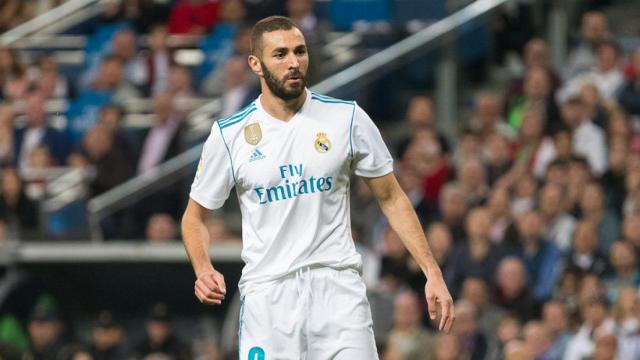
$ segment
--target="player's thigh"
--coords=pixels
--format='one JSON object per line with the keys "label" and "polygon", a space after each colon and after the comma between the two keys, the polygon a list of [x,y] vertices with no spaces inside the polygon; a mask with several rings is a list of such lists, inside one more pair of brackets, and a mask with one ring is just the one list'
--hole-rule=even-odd
{"label": "player's thigh", "polygon": [[297,301],[298,297],[295,289],[291,289],[287,283],[279,283],[262,290],[245,295],[242,300],[239,324],[239,360],[261,360],[266,359],[301,360],[302,344],[306,340],[302,338],[302,308]]}
{"label": "player's thigh", "polygon": [[378,359],[373,330],[373,325],[369,303],[366,296],[366,288],[359,274],[353,270],[343,270],[314,279],[311,315],[309,322],[309,360],[369,360]]}

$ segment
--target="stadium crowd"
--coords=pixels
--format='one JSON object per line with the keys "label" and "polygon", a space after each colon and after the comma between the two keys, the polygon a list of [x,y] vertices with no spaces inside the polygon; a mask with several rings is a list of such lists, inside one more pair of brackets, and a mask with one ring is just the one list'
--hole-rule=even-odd
{"label": "stadium crowd", "polygon": [[[547,41],[531,35],[522,46],[522,70],[505,85],[476,91],[471,108],[454,140],[437,130],[437,104],[424,93],[409,98],[402,120],[380,123],[396,162],[396,176],[414,206],[456,302],[456,323],[451,334],[438,334],[426,316],[425,279],[396,234],[388,227],[365,183],[355,178],[352,190],[352,233],[364,260],[363,275],[368,286],[381,358],[387,360],[503,359],[640,360],[640,107],[640,49],[622,49],[611,32],[604,13],[589,10],[581,17],[580,38],[562,69],[552,67]],[[223,96],[222,116],[231,114],[257,96],[256,81],[245,65],[248,29],[244,22],[273,13],[289,14],[308,35],[313,47],[322,44],[325,24],[312,13],[313,1],[179,1],[173,7],[140,0],[108,3],[100,19],[101,25],[129,23],[112,31],[108,49],[75,80],[64,76],[53,56],[44,55],[27,63],[14,49],[0,49],[0,78],[3,103],[0,107],[0,241],[37,238],[38,201],[43,195],[43,182],[27,180],[23,174],[56,166],[96,169],[88,191],[94,197],[186,150],[184,119],[190,99],[205,96]],[[152,306],[140,342],[129,336],[115,315],[106,310],[95,316],[90,335],[77,341],[66,329],[54,301],[40,298],[25,321],[0,315],[0,359],[226,359],[214,341],[182,339],[171,331],[171,316],[163,303]],[[118,214],[102,225],[107,238],[146,238],[152,241],[178,241],[177,222],[186,194],[177,186],[154,195],[126,214]],[[201,73],[176,63],[167,44],[169,34],[208,34],[224,28],[234,30],[223,35],[229,44],[219,59]],[[46,100],[75,99],[90,91],[108,92],[108,101],[97,101],[95,118],[68,124],[64,132],[52,126],[45,110]],[[126,99],[152,97],[154,122],[147,131],[130,131],[122,128]],[[212,218],[209,225],[212,241],[240,238],[219,218]],[[147,35],[147,48],[139,51],[141,33]],[[21,115],[16,115],[16,104],[24,103]]]}

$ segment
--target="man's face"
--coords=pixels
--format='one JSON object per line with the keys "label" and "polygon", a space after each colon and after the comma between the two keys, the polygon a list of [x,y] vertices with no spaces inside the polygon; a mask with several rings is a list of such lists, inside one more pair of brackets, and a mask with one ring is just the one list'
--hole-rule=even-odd
{"label": "man's face", "polygon": [[[306,77],[309,61],[305,40],[301,32],[295,28],[288,30],[279,30],[262,34],[262,44],[259,58],[255,58],[252,62],[252,67],[259,75],[263,77],[266,84],[269,89],[275,96],[284,100],[292,100],[301,96],[304,91],[306,84]],[[255,59],[260,65],[256,66]]]}

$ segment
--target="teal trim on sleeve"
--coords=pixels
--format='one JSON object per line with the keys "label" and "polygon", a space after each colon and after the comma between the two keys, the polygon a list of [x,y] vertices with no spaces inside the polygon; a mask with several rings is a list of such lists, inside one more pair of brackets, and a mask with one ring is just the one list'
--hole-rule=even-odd
{"label": "teal trim on sleeve", "polygon": [[240,122],[243,120],[258,108],[254,107],[253,107],[248,110],[244,112],[240,117],[240,115],[234,118],[230,118],[229,121],[225,122],[226,123],[219,125],[222,127],[220,128],[225,128]]}

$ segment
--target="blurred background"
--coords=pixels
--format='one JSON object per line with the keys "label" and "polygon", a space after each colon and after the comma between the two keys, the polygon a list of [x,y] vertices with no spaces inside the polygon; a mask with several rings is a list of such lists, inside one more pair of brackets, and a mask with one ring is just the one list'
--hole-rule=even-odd
{"label": "blurred background", "polygon": [[634,0],[21,0],[0,0],[0,287],[0,359],[175,359],[237,359],[238,281],[242,269],[240,215],[235,195],[207,221],[214,265],[225,275],[229,296],[221,307],[205,307],[193,295],[194,277],[180,241],[179,223],[203,143],[214,121],[237,111],[257,96],[259,82],[246,65],[249,31],[257,19],[276,14],[290,16],[305,33],[311,56],[309,83],[314,91],[357,101],[375,120],[395,158],[396,175],[415,208],[456,302],[457,320],[451,335],[438,334],[426,315],[423,276],[387,223],[362,180],[352,179],[353,237],[362,256],[380,357],[387,360],[504,359],[640,359],[640,26],[640,3]]}

